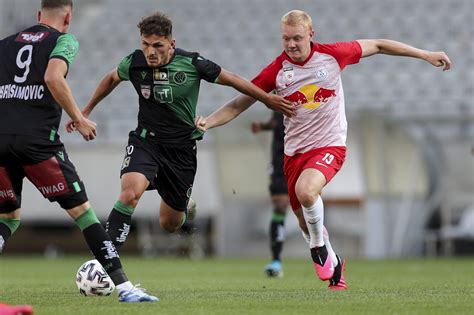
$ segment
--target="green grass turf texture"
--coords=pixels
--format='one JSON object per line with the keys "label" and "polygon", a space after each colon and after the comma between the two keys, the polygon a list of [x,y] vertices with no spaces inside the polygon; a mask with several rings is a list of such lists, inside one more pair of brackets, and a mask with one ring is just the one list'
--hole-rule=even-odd
{"label": "green grass turf texture", "polygon": [[370,260],[348,260],[345,276],[351,289],[337,292],[327,290],[327,283],[317,279],[309,259],[288,259],[284,261],[285,276],[281,278],[266,278],[262,269],[268,261],[261,259],[216,259],[194,260],[169,258],[155,259],[125,256],[121,258],[132,282],[141,283],[143,287],[160,298],[158,303],[119,303],[115,293],[108,297],[84,297],[79,294],[74,281],[77,268],[88,258],[73,256],[57,259],[48,259],[36,256],[10,256],[3,254],[0,258],[0,301],[11,304],[29,304],[33,306],[36,314],[223,314],[417,314],[474,314],[474,258],[450,259]]}

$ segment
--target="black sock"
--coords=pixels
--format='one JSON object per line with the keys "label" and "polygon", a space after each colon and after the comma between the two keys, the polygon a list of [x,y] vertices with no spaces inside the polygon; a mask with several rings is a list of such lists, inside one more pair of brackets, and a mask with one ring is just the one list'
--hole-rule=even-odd
{"label": "black sock", "polygon": [[128,279],[124,272],[122,268],[120,268],[116,270],[109,273],[110,278],[111,278],[115,285],[119,285],[127,281],[128,281]]}
{"label": "black sock", "polygon": [[317,247],[311,248],[311,254],[313,262],[318,264],[321,266],[323,266],[326,261],[326,260],[328,257],[328,253],[327,249],[325,245],[321,246],[323,247]]}
{"label": "black sock", "polygon": [[284,223],[285,222],[272,220],[270,224],[270,243],[273,260],[281,260],[281,254],[283,246],[284,236]]}
{"label": "black sock", "polygon": [[109,235],[115,246],[118,249],[124,244],[130,231],[131,223],[131,216],[122,213],[114,209],[110,213],[106,225],[106,231]]}
{"label": "black sock", "polygon": [[122,269],[122,266],[116,249],[102,225],[95,223],[83,230],[83,234],[88,245],[95,258],[99,261],[111,278],[115,285],[120,284],[128,280]]}
{"label": "black sock", "polygon": [[5,244],[7,240],[11,235],[11,231],[9,227],[6,225],[2,223],[0,223],[0,253],[2,252]]}

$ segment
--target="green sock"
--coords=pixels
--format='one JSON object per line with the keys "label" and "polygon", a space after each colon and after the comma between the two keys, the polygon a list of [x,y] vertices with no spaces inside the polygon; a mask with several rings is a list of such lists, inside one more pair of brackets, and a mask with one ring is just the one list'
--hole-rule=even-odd
{"label": "green sock", "polygon": [[96,223],[100,223],[93,209],[94,208],[90,208],[86,210],[86,212],[81,215],[77,218],[75,220],[76,223],[83,232],[87,227],[88,227]]}
{"label": "green sock", "polygon": [[186,223],[187,217],[186,212],[183,212],[183,215],[180,226],[181,227]]}

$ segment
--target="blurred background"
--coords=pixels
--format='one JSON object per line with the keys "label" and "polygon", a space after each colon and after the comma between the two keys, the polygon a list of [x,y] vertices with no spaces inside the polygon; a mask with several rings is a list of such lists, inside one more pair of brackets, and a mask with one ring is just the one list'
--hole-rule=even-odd
{"label": "blurred background", "polygon": [[[70,30],[80,41],[79,53],[67,77],[80,108],[84,107],[102,76],[117,66],[121,59],[139,47],[139,34],[136,25],[142,17],[158,10],[168,14],[174,22],[173,28],[178,48],[198,52],[229,70],[250,79],[282,52],[279,33],[279,22],[282,15],[292,9],[302,9],[312,15],[316,41],[329,42],[369,38],[387,38],[401,41],[428,50],[444,50],[453,62],[452,70],[444,72],[420,60],[378,55],[346,68],[343,75],[349,131],[347,160],[340,172],[324,190],[325,223],[330,232],[333,246],[346,256],[377,258],[474,254],[474,2],[470,0],[331,0],[175,0],[171,1],[125,0],[76,0],[73,24]],[[147,192],[136,210],[131,235],[123,251],[145,255],[236,256],[270,257],[268,229],[272,209],[268,192],[271,133],[252,135],[249,124],[255,120],[268,120],[271,113],[263,104],[256,104],[230,124],[210,131],[198,145],[198,170],[193,192],[198,208],[197,218],[181,233],[169,236],[160,230],[158,220],[159,195],[155,192]],[[124,81],[95,111],[90,118],[98,123],[98,139],[86,144],[78,134],[69,135],[62,129],[62,139],[86,186],[89,197],[100,219],[104,222],[119,194],[119,173],[129,130],[136,128],[138,99],[130,83]],[[22,226],[8,244],[8,252],[42,252],[52,257],[86,249],[79,230],[57,204],[50,204],[30,183],[24,181]],[[35,24],[40,0],[0,0],[0,38]],[[203,82],[197,112],[206,116],[236,94],[232,89]],[[282,257],[307,257],[307,249],[290,209],[286,224],[288,231]]]}

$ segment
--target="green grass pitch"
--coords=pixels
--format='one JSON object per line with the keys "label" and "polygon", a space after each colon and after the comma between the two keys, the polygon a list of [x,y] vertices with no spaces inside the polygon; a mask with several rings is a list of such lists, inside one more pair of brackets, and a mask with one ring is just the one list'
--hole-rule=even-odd
{"label": "green grass pitch", "polygon": [[285,277],[277,279],[265,278],[263,268],[267,261],[262,259],[220,259],[196,260],[165,258],[153,259],[126,256],[122,259],[130,279],[135,283],[140,282],[145,289],[161,298],[158,303],[119,303],[115,294],[108,297],[83,297],[78,293],[74,279],[77,268],[88,258],[73,256],[51,260],[35,256],[10,256],[3,254],[0,258],[0,301],[11,304],[32,304],[36,314],[190,314],[382,314],[474,314],[474,258],[452,259],[426,259],[373,261],[350,259],[347,264],[346,277],[350,290],[335,292],[326,289],[327,284],[317,279],[309,259],[289,259],[284,261]]}

